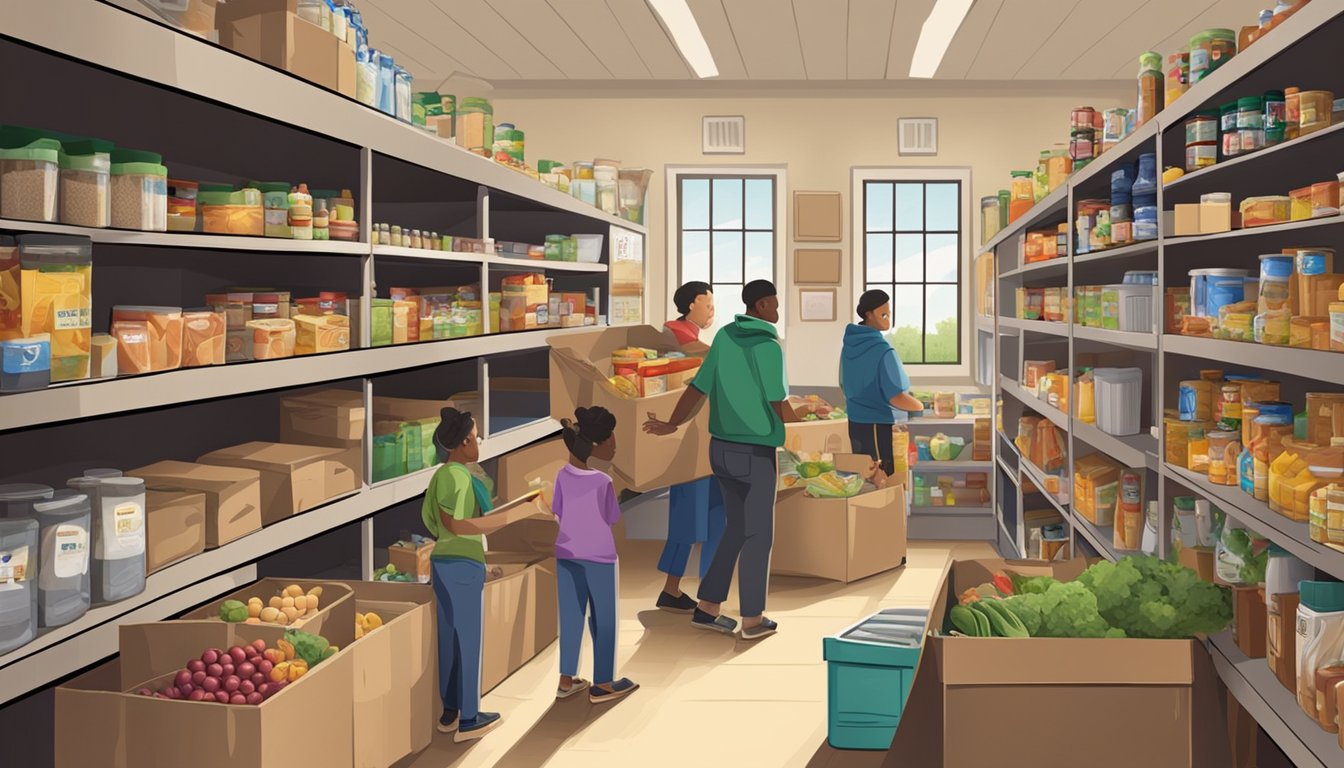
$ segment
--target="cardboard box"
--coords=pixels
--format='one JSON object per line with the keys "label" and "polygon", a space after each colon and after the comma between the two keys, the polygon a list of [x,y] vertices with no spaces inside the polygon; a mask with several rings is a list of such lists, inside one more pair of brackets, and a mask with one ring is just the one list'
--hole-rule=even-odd
{"label": "cardboard box", "polygon": [[498,457],[496,471],[496,491],[500,498],[507,500],[518,498],[529,491],[534,480],[539,481],[545,498],[549,499],[554,488],[555,480],[559,470],[569,462],[569,453],[562,439],[556,438],[526,447]]}
{"label": "cardboard box", "polygon": [[1227,232],[1233,230],[1233,211],[1230,203],[1200,203],[1199,208],[1199,234],[1209,234]]}
{"label": "cardboard box", "polygon": [[150,574],[166,566],[204,551],[206,544],[207,499],[205,494],[191,491],[175,491],[147,490],[146,495],[146,573]]}
{"label": "cardboard box", "polygon": [[1179,236],[1196,235],[1200,233],[1200,203],[1176,204],[1174,208],[1174,235]]}
{"label": "cardboard box", "polygon": [[182,620],[223,622],[219,617],[219,605],[228,600],[236,600],[246,604],[251,597],[260,597],[265,605],[271,597],[280,595],[285,588],[291,585],[299,585],[305,593],[318,585],[323,589],[317,612],[308,614],[287,626],[276,624],[266,624],[260,625],[302,630],[327,637],[334,622],[340,622],[342,627],[354,622],[353,591],[345,582],[289,578],[267,577],[208,603],[182,616]]}
{"label": "cardboard box", "polygon": [[[234,4],[229,3],[221,7],[219,27],[221,45],[241,54],[290,73],[330,90],[339,91],[341,86],[340,73],[343,44],[322,28],[299,17],[292,11],[265,12],[254,15],[238,16],[244,11],[238,10],[224,15],[221,10]],[[268,7],[271,3],[256,3]]]}
{"label": "cardboard box", "polygon": [[502,577],[488,580],[485,585],[481,690],[483,694],[492,689],[555,640],[558,636],[557,579],[553,551],[557,530],[554,520],[535,518],[517,522],[487,537],[486,565],[488,570],[499,568],[503,573]]}
{"label": "cardboard box", "polygon": [[1215,578],[1216,567],[1214,550],[1210,547],[1182,547],[1179,556],[1179,563],[1183,566],[1195,571],[1202,580],[1212,582]]}
{"label": "cardboard box", "polygon": [[280,439],[284,443],[328,445],[330,440],[351,441],[362,440],[364,433],[365,411],[363,393],[355,390],[330,389],[284,396],[281,400]]}
{"label": "cardboard box", "polygon": [[795,422],[785,424],[785,447],[796,453],[821,453],[844,454],[852,451],[849,433],[849,421],[844,419]]}
{"label": "cardboard box", "polygon": [[[633,326],[598,330],[548,339],[550,346],[551,415],[555,418],[572,418],[576,407],[599,405],[611,411],[617,418],[616,440],[619,447],[615,461],[606,469],[622,485],[638,492],[651,491],[709,476],[709,410],[707,402],[693,420],[671,435],[663,437],[646,434],[642,428],[649,412],[668,419],[683,391],[636,399],[621,397],[607,380],[611,373],[610,354],[618,348],[633,346],[670,351],[667,336],[653,326]],[[703,355],[708,349],[703,344],[695,343],[681,349],[689,354]]]}
{"label": "cardboard box", "polygon": [[176,461],[164,461],[141,468],[127,471],[125,475],[145,480],[147,490],[194,491],[204,493],[206,497],[205,544],[206,549],[215,548],[262,528],[261,493],[261,475],[255,470]]}
{"label": "cardboard box", "polygon": [[388,546],[389,563],[402,573],[415,574],[420,583],[430,583],[432,575],[430,559],[437,542],[431,540],[417,548],[399,546],[395,544]]}
{"label": "cardboard box", "polygon": [[1296,636],[1297,611],[1300,598],[1298,593],[1272,595],[1267,602],[1266,660],[1270,669],[1285,688],[1295,695],[1297,687]]}
{"label": "cardboard box", "polygon": [[[1079,755],[1086,755],[1088,765],[1113,768],[1141,765],[1151,768],[1224,768],[1232,763],[1225,732],[1225,714],[1217,697],[1217,677],[1206,649],[1194,640],[1007,638],[970,638],[929,634],[899,726],[884,766],[1035,766],[1051,768],[1076,765]],[[951,562],[933,608],[929,627],[940,631],[958,593],[990,580],[994,573],[1008,569],[1028,576],[1049,575],[1065,581],[1076,577],[1088,564],[1081,560],[1051,563],[988,559]],[[1102,723],[1123,723],[1122,730],[1109,737]],[[973,735],[965,729],[966,723],[974,723]]]}
{"label": "cardboard box", "polygon": [[[809,496],[800,488],[783,491],[776,502],[774,540],[770,561],[771,574],[820,578],[847,583],[902,566],[906,562],[907,544],[906,525],[907,515],[905,489],[893,479],[891,485],[847,499],[817,499]],[[866,456],[841,455],[835,458],[839,471],[861,471],[871,465],[872,459]]]}
{"label": "cardboard box", "polygon": [[1249,658],[1262,658],[1266,656],[1267,624],[1267,608],[1262,587],[1257,586],[1232,586],[1234,611],[1231,632],[1238,648]]}
{"label": "cardboard box", "polygon": [[[375,420],[404,422],[430,418],[440,420],[442,408],[455,407],[454,400],[432,400],[375,396],[373,400],[373,411]],[[480,417],[478,412],[475,416]]]}
{"label": "cardboard box", "polygon": [[252,442],[211,452],[200,457],[201,464],[235,467],[255,470],[260,473],[263,524],[268,525],[315,507],[334,497],[356,490],[360,484],[358,476],[341,462],[342,449],[280,443]]}
{"label": "cardboard box", "polygon": [[283,635],[284,627],[208,622],[161,622],[120,626],[120,656],[55,689],[55,765],[59,768],[179,768],[186,762],[202,768],[290,768],[297,765],[354,768],[352,744],[342,727],[353,720],[354,678],[353,607],[349,624],[333,624],[327,639],[343,649],[259,706],[184,702],[140,696],[133,691],[149,684],[159,684],[208,647],[225,648],[263,638],[271,648]]}
{"label": "cardboard box", "polygon": [[334,90],[351,99],[356,98],[356,53],[353,47],[343,41],[338,41],[336,53],[336,86]]}

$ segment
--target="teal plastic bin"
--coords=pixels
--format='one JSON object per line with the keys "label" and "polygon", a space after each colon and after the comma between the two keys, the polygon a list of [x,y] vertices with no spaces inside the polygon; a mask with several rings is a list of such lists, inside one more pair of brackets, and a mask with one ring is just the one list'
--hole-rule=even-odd
{"label": "teal plastic bin", "polygon": [[927,611],[923,609],[895,608],[882,611],[832,637],[823,638],[823,652],[828,668],[828,743],[836,749],[886,750],[890,747],[906,702],[919,657],[927,622]]}

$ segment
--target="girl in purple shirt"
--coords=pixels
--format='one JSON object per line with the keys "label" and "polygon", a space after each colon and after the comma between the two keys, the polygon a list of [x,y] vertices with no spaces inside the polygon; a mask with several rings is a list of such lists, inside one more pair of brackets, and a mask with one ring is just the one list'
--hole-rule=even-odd
{"label": "girl in purple shirt", "polygon": [[[617,553],[611,527],[620,520],[620,510],[610,476],[588,467],[589,458],[609,461],[615,456],[615,416],[602,407],[578,408],[574,421],[562,420],[563,439],[570,453],[570,461],[557,474],[551,507],[560,524],[556,544],[561,665],[557,698],[566,698],[588,689],[590,703],[612,702],[634,692],[639,686],[628,679],[614,680],[617,620]],[[594,676],[592,684],[576,676],[585,618],[587,611],[594,645]]]}

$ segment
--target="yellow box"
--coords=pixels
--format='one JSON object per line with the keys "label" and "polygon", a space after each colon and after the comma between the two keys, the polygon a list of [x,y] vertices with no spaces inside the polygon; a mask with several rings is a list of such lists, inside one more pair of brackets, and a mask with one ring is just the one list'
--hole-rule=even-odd
{"label": "yellow box", "polygon": [[350,339],[349,317],[338,315],[300,315],[293,318],[296,328],[295,355],[303,355],[348,350]]}

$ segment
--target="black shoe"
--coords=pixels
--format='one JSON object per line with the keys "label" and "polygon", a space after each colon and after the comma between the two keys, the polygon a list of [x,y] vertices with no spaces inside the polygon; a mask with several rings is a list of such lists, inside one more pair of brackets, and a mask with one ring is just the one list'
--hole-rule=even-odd
{"label": "black shoe", "polygon": [[589,702],[595,704],[602,703],[609,703],[621,699],[637,690],[640,686],[627,678],[623,678],[612,683],[610,692],[598,686],[592,686],[589,690]]}
{"label": "black shoe", "polygon": [[458,730],[459,724],[459,714],[458,710],[451,710],[445,709],[441,717],[437,726],[437,730],[441,733],[452,733]]}
{"label": "black shoe", "polygon": [[461,721],[454,737],[454,743],[461,743],[481,738],[502,723],[501,715],[497,713],[479,712],[474,721]]}
{"label": "black shoe", "polygon": [[692,626],[696,628],[716,632],[730,636],[736,630],[737,622],[725,616],[713,616],[695,607],[693,614]]}
{"label": "black shoe", "polygon": [[693,612],[697,606],[697,602],[688,595],[684,593],[679,597],[675,597],[664,591],[658,596],[656,607],[662,610],[682,614],[689,614]]}
{"label": "black shoe", "polygon": [[767,637],[776,633],[778,629],[777,623],[763,616],[761,622],[754,627],[742,629],[741,635],[744,640],[758,640]]}

